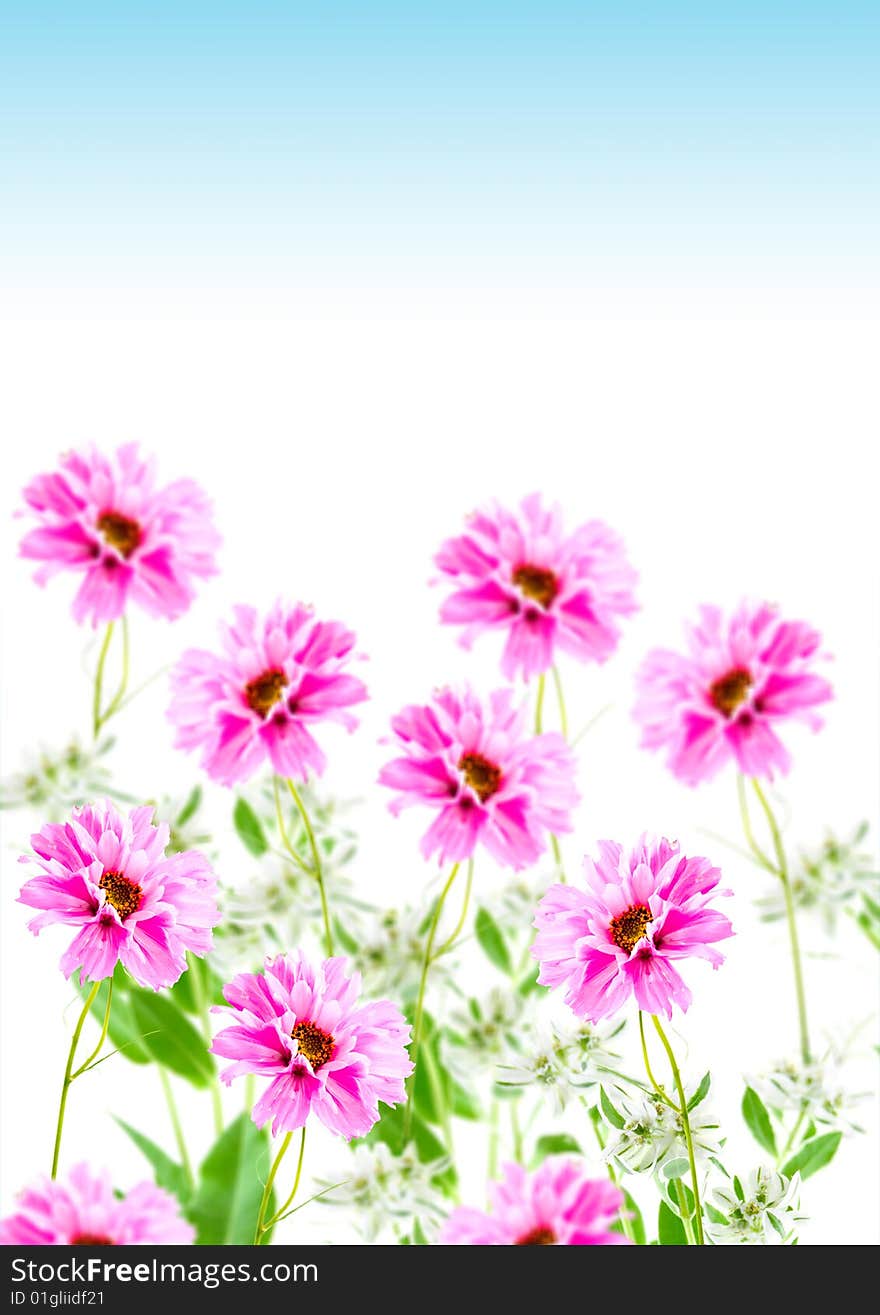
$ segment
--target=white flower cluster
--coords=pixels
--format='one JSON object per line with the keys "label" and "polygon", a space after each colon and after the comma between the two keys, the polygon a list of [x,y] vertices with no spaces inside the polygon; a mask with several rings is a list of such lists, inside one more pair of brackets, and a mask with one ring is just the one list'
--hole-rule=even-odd
{"label": "white flower cluster", "polygon": [[783,1120],[787,1115],[794,1115],[802,1122],[830,1126],[845,1132],[859,1133],[865,1130],[850,1117],[849,1108],[866,1099],[869,1093],[856,1093],[847,1089],[842,1072],[843,1051],[833,1046],[822,1056],[805,1063],[801,1059],[781,1060],[771,1069],[753,1080],[752,1084],[767,1106]]}
{"label": "white flower cluster", "polygon": [[[647,1173],[660,1172],[663,1177],[676,1177],[688,1172],[688,1152],[681,1114],[654,1092],[635,1089],[629,1092],[616,1087],[605,1099],[601,1107],[611,1130],[612,1139],[606,1147],[606,1158],[632,1173]],[[689,1121],[696,1162],[717,1155],[721,1148],[718,1138],[719,1125],[701,1101],[689,1113]],[[686,1091],[685,1095],[691,1100],[695,1093]]]}
{"label": "white flower cluster", "polygon": [[718,1244],[786,1244],[795,1240],[797,1227],[805,1218],[798,1211],[800,1180],[796,1173],[791,1179],[778,1172],[763,1167],[751,1172],[742,1184],[737,1177],[713,1193],[714,1208],[721,1218],[716,1220],[710,1212],[707,1230],[712,1241]]}
{"label": "white flower cluster", "polygon": [[[791,888],[796,905],[818,915],[828,933],[834,933],[840,913],[845,912],[857,918],[864,915],[864,909],[876,910],[880,897],[880,876],[863,844],[868,830],[867,824],[863,822],[848,839],[839,839],[830,833],[821,845],[812,851],[803,852],[791,875]],[[779,921],[786,916],[784,892],[780,884],[756,902],[764,921]]]}
{"label": "white flower cluster", "polygon": [[624,1024],[594,1025],[571,1016],[571,1023],[561,1024],[537,1020],[517,1042],[517,1053],[498,1065],[496,1079],[499,1086],[514,1088],[534,1088],[552,1101],[555,1114],[562,1112],[573,1096],[580,1096],[584,1090],[599,1083],[619,1063],[620,1055],[610,1047],[610,1043],[621,1031]]}
{"label": "white flower cluster", "polygon": [[387,1145],[379,1143],[374,1145],[361,1144],[354,1148],[349,1165],[341,1165],[337,1179],[315,1180],[326,1193],[318,1198],[321,1204],[350,1207],[357,1232],[370,1244],[381,1239],[395,1240],[411,1234],[416,1220],[425,1241],[431,1241],[450,1206],[433,1181],[448,1167],[445,1160],[422,1164],[411,1144],[396,1157]]}

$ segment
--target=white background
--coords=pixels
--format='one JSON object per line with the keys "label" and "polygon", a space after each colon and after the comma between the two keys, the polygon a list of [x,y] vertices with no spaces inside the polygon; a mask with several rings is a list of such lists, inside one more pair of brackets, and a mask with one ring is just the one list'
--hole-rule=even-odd
{"label": "white background", "polygon": [[[171,660],[190,643],[214,645],[216,621],[239,599],[265,607],[278,593],[314,602],[319,614],[344,620],[357,630],[372,698],[355,737],[330,730],[328,788],[364,797],[357,879],[374,902],[416,899],[432,872],[417,856],[424,814],[393,820],[374,781],[385,752],[378,743],[393,710],[466,673],[484,690],[496,681],[498,645],[489,638],[468,657],[436,622],[438,591],[427,588],[432,554],[474,505],[492,495],[511,501],[536,488],[562,501],[570,524],[598,515],[620,530],[639,573],[642,609],[607,667],[563,667],[575,727],[608,703],[612,705],[582,745],[582,806],[566,852],[571,863],[601,835],[629,841],[644,829],[666,832],[724,865],[737,935],[718,974],[693,964],[694,1006],[677,1027],[691,1077],[713,1068],[715,1104],[730,1133],[729,1163],[743,1172],[762,1158],[738,1119],[741,1077],[796,1049],[795,1015],[784,931],[757,923],[750,901],[769,881],[705,833],[739,839],[733,774],[695,792],[675,783],[657,758],[641,753],[631,713],[633,672],[649,646],[680,643],[681,623],[702,600],[731,606],[743,595],[768,598],[819,626],[835,659],[830,671],[837,695],[821,735],[790,731],[796,769],[781,785],[791,848],[821,841],[826,824],[844,833],[868,817],[877,843],[876,328],[843,296],[732,292],[576,297],[430,289],[392,297],[379,291],[212,296],[177,291],[11,298],[2,329],[4,471],[0,555],[3,574],[3,773],[8,776],[39,743],[60,748],[75,727],[86,734],[90,687],[82,652],[92,635],[75,627],[68,611],[75,581],[61,577],[41,592],[14,553],[24,523],[11,520],[23,484],[65,448],[93,441],[106,448],[135,437],[160,456],[162,478],[194,475],[213,496],[224,540],[221,577],[202,589],[191,613],[173,627],[133,616],[135,680]],[[15,863],[34,818],[5,813],[3,824],[2,975],[2,1209],[49,1159],[64,1057],[76,1011],[57,964],[68,933],[52,928],[36,940],[24,929],[29,911],[13,903],[23,874]],[[63,1156],[110,1164],[121,1187],[143,1176],[143,1162],[109,1117],[115,1112],[172,1147],[156,1076],[119,1061],[104,1064],[72,1090]],[[865,940],[845,927],[834,943],[804,919],[808,994],[814,1036],[842,1037],[862,1022],[852,1087],[872,1087],[878,996],[876,958]],[[871,1133],[845,1142],[833,1166],[806,1185],[804,1242],[877,1241],[876,1110],[868,1103],[859,1112]],[[120,785],[137,794],[190,787],[199,770],[171,748],[164,681],[156,683],[118,720]],[[288,1236],[332,1237],[340,1216],[317,1207],[293,1218]],[[208,1144],[204,1100],[179,1093],[196,1155]],[[310,1144],[308,1169],[322,1175],[345,1153],[317,1135]],[[224,849],[225,879],[234,881],[243,853],[234,841]],[[484,1183],[472,1167],[465,1191],[479,1204]],[[229,805],[220,787],[208,787],[216,813]]]}

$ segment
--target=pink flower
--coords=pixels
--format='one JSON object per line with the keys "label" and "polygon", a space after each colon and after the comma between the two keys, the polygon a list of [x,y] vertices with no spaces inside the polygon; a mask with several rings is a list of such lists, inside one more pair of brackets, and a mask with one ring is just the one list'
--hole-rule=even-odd
{"label": "pink flower", "polygon": [[406,1100],[404,1081],[413,1069],[408,1057],[409,1027],[398,1009],[388,1000],[359,1005],[360,974],[345,975],[345,958],[327,958],[315,970],[301,952],[266,959],[262,974],[239,973],[223,990],[231,1008],[217,1007],[214,1011],[231,1018],[232,1025],[217,1033],[212,1048],[214,1054],[236,1061],[220,1073],[226,1083],[245,1073],[272,1079],[252,1111],[255,1124],[261,1128],[271,1119],[273,1134],[301,1129],[311,1112],[331,1131],[347,1139],[364,1136],[379,1118],[378,1101],[393,1105]]}
{"label": "pink flower", "polygon": [[43,911],[27,925],[36,934],[52,923],[68,924],[79,929],[59,964],[67,978],[79,967],[82,980],[98,981],[111,975],[119,961],[139,984],[156,989],[173,984],[186,969],[186,950],[203,957],[212,947],[212,928],[221,920],[217,905],[216,879],[205,858],[195,850],[165,856],[170,831],[166,824],[153,825],[153,807],[137,807],[124,816],[107,800],[73,809],[69,823],[47,824],[30,838],[41,872],[23,885],[18,902]]}
{"label": "pink flower", "polygon": [[584,859],[587,891],[563,884],[552,885],[538,905],[534,924],[538,931],[531,953],[540,963],[539,984],[565,988],[565,1001],[578,1016],[596,1022],[615,1013],[633,995],[640,1010],[671,1017],[673,1002],[686,1011],[693,998],[673,963],[692,956],[708,960],[716,969],[724,958],[711,944],[734,935],[729,919],[708,905],[722,874],[706,859],[681,857],[678,844],[645,838],[628,854],[615,842],[599,841],[599,860]]}
{"label": "pink flower", "polygon": [[156,1245],[193,1243],[195,1231],[181,1216],[178,1204],[169,1194],[147,1181],[142,1182],[121,1198],[116,1197],[108,1172],[95,1173],[84,1163],[72,1169],[66,1181],[52,1181],[43,1176],[20,1194],[18,1210],[0,1222],[0,1244],[7,1246],[53,1245]]}
{"label": "pink flower", "polygon": [[557,649],[581,661],[605,661],[614,652],[620,637],[619,619],[638,610],[633,593],[636,576],[628,562],[620,538],[602,521],[591,521],[565,535],[559,505],[544,509],[539,493],[523,499],[519,515],[495,504],[470,516],[467,533],[446,540],[434,562],[456,587],[441,607],[440,621],[465,627],[461,642],[468,648],[477,634],[499,628],[508,634],[501,664],[503,675],[512,679],[519,670],[526,679],[546,671],[554,662]]}
{"label": "pink flower", "polygon": [[420,845],[425,858],[437,851],[441,862],[457,862],[472,856],[479,841],[499,863],[522,869],[533,863],[545,849],[548,836],[571,830],[570,812],[579,799],[574,783],[575,761],[564,739],[556,733],[533,736],[526,729],[526,707],[518,707],[511,690],[494,692],[484,706],[471,690],[440,689],[427,706],[410,705],[392,719],[392,727],[403,754],[382,768],[378,781],[399,793],[390,806],[394,814],[411,805],[424,804],[438,813]]}
{"label": "pink flower", "polygon": [[343,670],[351,658],[356,636],[338,622],[317,621],[305,605],[286,606],[279,601],[261,622],[253,607],[236,606],[233,625],[220,627],[224,652],[220,655],[196,648],[185,652],[171,675],[173,696],[168,716],[177,724],[176,746],[186,750],[201,749],[201,762],[211,777],[226,786],[251,777],[267,759],[276,774],[305,781],[310,771],[321,774],[327,762],[309,728],[321,721],[335,721],[353,731],[358,720],[346,709],[368,698],[364,682]]}
{"label": "pink flower", "polygon": [[214,557],[221,540],[211,521],[211,505],[199,486],[189,479],[156,488],[154,462],[140,459],[136,444],[126,444],[109,459],[96,451],[65,454],[60,460],[60,471],[39,475],[24,489],[24,498],[41,523],[21,540],[20,555],[44,563],[34,577],[41,585],[58,572],[69,569],[84,576],[73,603],[73,616],[79,623],[89,618],[93,626],[121,617],[130,598],[152,615],[174,620],[185,612],[195,597],[194,581],[217,573]]}
{"label": "pink flower", "polygon": [[716,607],[702,606],[698,624],[687,629],[688,654],[659,649],[649,652],[637,677],[638,699],[634,712],[643,729],[643,747],[666,750],[669,767],[678,778],[691,785],[710,779],[732,758],[742,774],[772,779],[774,770],[788,771],[791,759],[775,730],[785,720],[801,720],[816,731],[823,723],[812,709],[833,697],[830,684],[810,669],[819,656],[820,634],[802,621],[783,621],[771,605],[742,603],[729,619]]}
{"label": "pink flower", "polygon": [[625,1245],[629,1242],[622,1234],[609,1231],[623,1203],[623,1193],[606,1179],[589,1179],[578,1160],[555,1156],[545,1160],[537,1171],[531,1174],[518,1164],[503,1165],[501,1181],[488,1186],[493,1209],[488,1213],[469,1207],[456,1208],[442,1227],[439,1238],[440,1244],[491,1245]]}

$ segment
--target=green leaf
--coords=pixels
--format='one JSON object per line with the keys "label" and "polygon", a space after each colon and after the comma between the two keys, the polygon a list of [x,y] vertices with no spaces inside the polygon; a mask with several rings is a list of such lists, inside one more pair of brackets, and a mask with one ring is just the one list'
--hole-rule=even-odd
{"label": "green leaf", "polygon": [[202,787],[198,783],[192,790],[176,818],[174,824],[176,828],[182,828],[193,817],[200,807],[202,799]]}
{"label": "green leaf", "polygon": [[566,1153],[583,1154],[582,1150],[578,1142],[569,1134],[563,1132],[543,1135],[537,1139],[532,1163],[537,1167],[545,1158],[551,1155]]}
{"label": "green leaf", "polygon": [[[113,975],[114,990],[108,1035],[112,1047],[130,1061],[139,1064],[151,1063],[151,1056],[143,1043],[130,1001],[126,995],[132,984],[130,979],[118,963]],[[100,1028],[102,1027],[107,1003],[108,981],[103,981],[90,1011]],[[91,989],[91,982],[77,988],[84,999]]]}
{"label": "green leaf", "polygon": [[153,1141],[121,1119],[116,1117],[116,1121],[142,1153],[153,1168],[155,1181],[158,1185],[172,1194],[185,1206],[192,1192],[192,1187],[182,1166],[175,1161]]}
{"label": "green leaf", "polygon": [[428,1028],[424,1028],[420,1045],[413,1086],[412,1095],[417,1110],[427,1121],[441,1125],[446,1117],[450,1102],[449,1079],[440,1062],[437,1047],[437,1036],[426,1034]]}
{"label": "green leaf", "polygon": [[693,1194],[690,1188],[679,1177],[671,1177],[666,1180],[665,1188],[666,1198],[675,1214],[689,1218],[694,1214],[695,1207]]}
{"label": "green leaf", "polygon": [[418,1218],[415,1218],[413,1225],[413,1230],[412,1243],[415,1245],[428,1245],[428,1240],[423,1228]]}
{"label": "green leaf", "polygon": [[334,918],[333,923],[334,937],[344,951],[350,955],[356,953],[359,948],[358,942],[350,935],[345,927],[341,922],[339,918]]}
{"label": "green leaf", "polygon": [[524,998],[536,992],[545,989],[538,983],[539,967],[536,963],[533,967],[527,970],[517,986],[517,993]]}
{"label": "green leaf", "polygon": [[[400,1155],[404,1146],[404,1105],[391,1108],[383,1108],[382,1116],[363,1140],[368,1144],[380,1142],[388,1145],[394,1155]],[[423,1163],[430,1163],[447,1157],[447,1149],[420,1115],[414,1111],[411,1126],[411,1139],[415,1146],[419,1160]],[[432,1180],[449,1195],[457,1180],[455,1169],[451,1166]]]}
{"label": "green leaf", "polygon": [[[247,1113],[242,1113],[225,1129],[200,1165],[198,1186],[187,1211],[197,1230],[196,1243],[200,1245],[252,1244],[268,1165],[269,1142],[268,1129],[258,1130]],[[269,1218],[276,1207],[273,1194],[266,1209]],[[265,1233],[262,1241],[268,1241],[270,1234]]]}
{"label": "green leaf", "polygon": [[198,1087],[207,1087],[213,1079],[215,1071],[213,1062],[207,1050],[205,1040],[189,1021],[181,1010],[167,998],[145,991],[139,990],[131,995],[134,1016],[143,1046],[148,1050],[153,1059]]}
{"label": "green leaf", "polygon": [[479,1121],[482,1117],[482,1110],[474,1095],[452,1078],[449,1083],[450,1091],[450,1104],[451,1112],[457,1117],[473,1121]]}
{"label": "green leaf", "polygon": [[607,1095],[604,1088],[600,1088],[600,1103],[605,1119],[614,1127],[619,1130],[624,1128],[625,1120],[616,1109]]}
{"label": "green leaf", "polygon": [[661,1201],[659,1206],[658,1225],[658,1236],[660,1245],[687,1245],[687,1239],[684,1227],[682,1222],[665,1201]]}
{"label": "green leaf", "polygon": [[243,797],[238,797],[234,808],[233,819],[236,832],[246,849],[255,857],[259,857],[266,853],[269,847],[262,824],[252,807]]}
{"label": "green leaf", "polygon": [[742,1114],[745,1122],[755,1139],[762,1148],[775,1157],[777,1153],[775,1137],[768,1111],[758,1095],[751,1087],[747,1085],[742,1102]]}
{"label": "green leaf", "polygon": [[660,1170],[661,1177],[667,1180],[681,1179],[689,1170],[689,1162],[687,1158],[679,1157],[670,1160],[664,1163]]}
{"label": "green leaf", "polygon": [[512,974],[513,967],[508,949],[501,930],[496,922],[485,908],[480,908],[477,913],[475,921],[475,931],[476,937],[482,949],[493,965],[508,976]]}
{"label": "green leaf", "polygon": [[[624,1187],[624,1208],[630,1217],[630,1226],[636,1245],[646,1245],[646,1231],[642,1214],[638,1205],[629,1192]],[[623,1232],[622,1224],[613,1226]]]}
{"label": "green leaf", "polygon": [[701,1080],[694,1094],[687,1103],[687,1107],[688,1111],[692,1110],[704,1100],[709,1091],[711,1083],[711,1074],[708,1070]]}
{"label": "green leaf", "polygon": [[784,1165],[781,1172],[790,1178],[795,1172],[799,1172],[802,1179],[806,1179],[829,1163],[836,1153],[841,1140],[841,1132],[835,1131],[813,1138],[805,1143]]}

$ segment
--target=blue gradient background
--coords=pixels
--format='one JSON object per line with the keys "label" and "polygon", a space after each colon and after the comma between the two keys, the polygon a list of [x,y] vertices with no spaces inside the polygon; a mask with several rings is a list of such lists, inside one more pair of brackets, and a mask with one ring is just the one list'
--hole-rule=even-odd
{"label": "blue gradient background", "polygon": [[693,283],[832,285],[860,290],[877,280],[880,10],[876,3],[460,3],[68,3],[0,5],[0,189],[4,277],[20,287],[113,283],[243,285],[396,283],[545,285]]}

